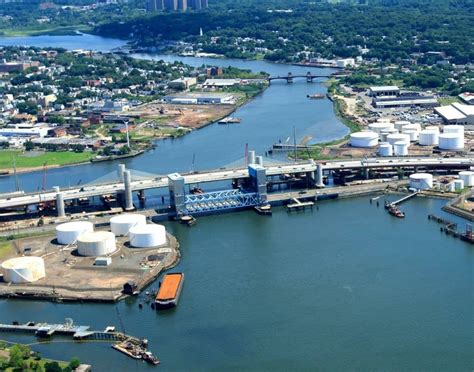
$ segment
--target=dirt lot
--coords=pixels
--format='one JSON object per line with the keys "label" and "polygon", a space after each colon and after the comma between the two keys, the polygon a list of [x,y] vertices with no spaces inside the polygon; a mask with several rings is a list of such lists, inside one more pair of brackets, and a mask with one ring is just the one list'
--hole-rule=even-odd
{"label": "dirt lot", "polygon": [[130,111],[126,114],[139,114],[143,120],[155,121],[161,125],[179,126],[192,129],[198,129],[210,123],[218,120],[231,114],[235,109],[237,105],[175,105],[159,103],[150,103]]}
{"label": "dirt lot", "polygon": [[131,248],[128,244],[128,238],[117,237],[117,249],[113,254],[109,255],[112,259],[112,264],[108,266],[94,266],[95,257],[83,257],[78,255],[75,246],[64,246],[57,244],[54,236],[27,238],[17,240],[13,242],[18,257],[23,254],[26,247],[32,250],[29,255],[43,257],[45,263],[46,277],[36,282],[28,284],[11,284],[0,281],[0,296],[9,296],[32,297],[62,300],[111,301],[119,299],[122,295],[121,291],[125,282],[134,281],[141,289],[159,275],[161,271],[174,265],[179,259],[179,244],[173,236],[168,235],[166,245],[149,249]]}

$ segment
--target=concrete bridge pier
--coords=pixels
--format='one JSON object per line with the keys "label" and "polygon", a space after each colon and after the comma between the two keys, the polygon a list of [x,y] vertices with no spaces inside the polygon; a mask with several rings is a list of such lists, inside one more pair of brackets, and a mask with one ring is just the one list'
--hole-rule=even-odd
{"label": "concrete bridge pier", "polygon": [[316,183],[315,176],[315,172],[306,172],[307,186],[308,187],[314,187],[314,186]]}
{"label": "concrete bridge pier", "polygon": [[266,169],[262,166],[257,164],[253,164],[248,166],[250,181],[253,191],[257,193],[259,198],[260,203],[262,204],[266,203],[267,199],[267,190],[266,173]]}
{"label": "concrete bridge pier", "polygon": [[287,83],[293,83],[293,77],[291,72],[289,73],[288,74],[287,79]]}
{"label": "concrete bridge pier", "polygon": [[364,175],[366,180],[370,179],[370,177],[369,168],[365,168],[364,171]]}
{"label": "concrete bridge pier", "polygon": [[124,181],[124,173],[126,169],[125,164],[122,163],[118,165],[117,173],[119,181],[122,182]]}
{"label": "concrete bridge pier", "polygon": [[256,155],[255,151],[251,150],[249,151],[248,152],[248,165],[253,164],[257,163],[256,162]]}
{"label": "concrete bridge pier", "polygon": [[58,217],[64,217],[66,216],[65,211],[65,207],[64,198],[60,190],[59,186],[54,186],[53,189],[56,193],[56,209]]}
{"label": "concrete bridge pier", "polygon": [[256,156],[255,159],[255,164],[256,164],[263,167],[263,157],[261,156]]}
{"label": "concrete bridge pier", "polygon": [[313,78],[311,72],[308,72],[306,78],[307,83],[311,83],[313,82]]}
{"label": "concrete bridge pier", "polygon": [[186,215],[187,213],[185,202],[185,186],[184,177],[177,173],[173,173],[168,175],[169,190],[170,200],[170,206],[174,214],[179,217],[179,216]]}
{"label": "concrete bridge pier", "polygon": [[125,210],[129,211],[134,209],[132,192],[131,183],[131,174],[129,170],[125,170],[123,174],[124,178],[124,186],[125,206]]}
{"label": "concrete bridge pier", "polygon": [[317,164],[316,173],[316,187],[322,188],[325,187],[323,180],[323,169],[321,164]]}

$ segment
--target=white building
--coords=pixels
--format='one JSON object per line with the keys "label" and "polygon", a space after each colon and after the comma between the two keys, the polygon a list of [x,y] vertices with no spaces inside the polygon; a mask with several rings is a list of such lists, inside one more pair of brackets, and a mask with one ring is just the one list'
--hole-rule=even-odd
{"label": "white building", "polygon": [[435,108],[435,112],[442,117],[445,122],[451,124],[474,124],[474,105],[466,105],[458,103],[454,103],[448,106],[443,106]]}
{"label": "white building", "polygon": [[368,95],[373,97],[384,96],[397,96],[400,94],[400,90],[398,86],[379,86],[375,87],[370,87],[369,90]]}

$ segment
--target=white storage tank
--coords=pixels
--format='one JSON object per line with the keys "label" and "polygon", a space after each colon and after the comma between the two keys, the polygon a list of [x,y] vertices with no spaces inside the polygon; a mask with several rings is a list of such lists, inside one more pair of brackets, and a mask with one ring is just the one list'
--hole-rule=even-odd
{"label": "white storage tank", "polygon": [[132,247],[143,248],[147,248],[154,247],[166,244],[167,240],[165,227],[163,225],[153,224],[147,224],[145,225],[138,226],[131,228],[129,234],[130,240],[130,244]]}
{"label": "white storage tank", "polygon": [[440,149],[447,150],[460,150],[464,148],[464,138],[463,134],[455,133],[440,133],[438,138],[439,140],[438,146]]}
{"label": "white storage tank", "polygon": [[455,191],[458,191],[463,189],[464,187],[464,181],[460,179],[453,181]]}
{"label": "white storage tank", "polygon": [[410,142],[410,136],[406,134],[399,134],[395,133],[387,136],[387,140],[390,144],[394,145],[397,142],[404,142],[407,144],[411,143]]}
{"label": "white storage tank", "polygon": [[391,119],[389,118],[378,118],[377,121],[379,123],[390,123],[391,121]]}
{"label": "white storage tank", "polygon": [[414,142],[418,140],[418,134],[419,132],[415,130],[411,129],[412,130],[405,130],[404,128],[403,133],[409,136],[411,142]]}
{"label": "white storage tank", "polygon": [[438,133],[440,132],[440,130],[438,126],[433,126],[434,125],[430,126],[426,126],[424,129],[426,130],[435,131]]}
{"label": "white storage tank", "polygon": [[45,267],[43,258],[39,257],[18,257],[6,261],[2,263],[2,269],[4,277],[4,282],[19,283],[27,283],[34,282],[40,279],[45,277]]}
{"label": "white storage tank", "polygon": [[459,179],[463,180],[465,188],[466,187],[470,187],[474,186],[474,172],[472,171],[462,171],[457,175],[459,175]]}
{"label": "white storage tank", "polygon": [[77,240],[78,253],[83,256],[104,256],[113,253],[116,249],[116,243],[115,236],[112,232],[102,231],[95,232],[89,232],[84,234],[80,236]]}
{"label": "white storage tank", "polygon": [[393,144],[393,155],[396,156],[404,156],[408,155],[408,145],[406,142],[402,141],[398,141]]}
{"label": "white storage tank", "polygon": [[448,191],[453,192],[455,191],[455,186],[454,182],[452,182],[448,184],[447,187]]}
{"label": "white storage tank", "polygon": [[393,133],[397,133],[399,132],[395,129],[385,129],[380,132],[380,138],[381,142],[387,142],[387,136]]}
{"label": "white storage tank", "polygon": [[383,131],[387,130],[391,130],[394,129],[394,125],[392,123],[388,122],[377,122],[368,125],[369,130],[370,130],[379,134]]}
{"label": "white storage tank", "polygon": [[402,132],[408,130],[414,130],[418,132],[421,131],[421,125],[416,123],[411,123],[404,126],[403,125]]}
{"label": "white storage tank", "polygon": [[124,236],[128,235],[130,229],[136,226],[145,225],[146,223],[146,216],[139,214],[124,214],[115,216],[110,219],[110,223],[111,231],[117,236]]}
{"label": "white storage tank", "polygon": [[419,134],[419,144],[425,146],[434,146],[438,145],[438,143],[439,131],[428,129],[424,129],[426,130],[422,130]]}
{"label": "white storage tank", "polygon": [[401,132],[404,126],[411,124],[409,121],[396,121],[394,124],[395,129]]}
{"label": "white storage tank", "polygon": [[460,125],[445,125],[443,128],[443,132],[446,133],[453,133],[464,134],[464,127]]}
{"label": "white storage tank", "polygon": [[391,144],[386,142],[382,143],[380,143],[379,148],[378,154],[381,156],[392,156],[393,154],[393,148]]}
{"label": "white storage tank", "polygon": [[431,189],[433,186],[433,177],[431,174],[427,173],[415,173],[409,176],[410,183],[410,187],[418,190],[422,190]]}
{"label": "white storage tank", "polygon": [[87,232],[91,232],[94,230],[94,226],[91,222],[87,221],[78,221],[74,222],[70,222],[58,225],[56,228],[56,235],[58,243],[65,245],[75,243],[78,237],[83,234]]}
{"label": "white storage tank", "polygon": [[373,147],[377,145],[378,143],[378,134],[374,132],[370,131],[362,131],[364,132],[360,132],[352,133],[350,136],[350,142],[351,146],[355,147],[364,148]]}

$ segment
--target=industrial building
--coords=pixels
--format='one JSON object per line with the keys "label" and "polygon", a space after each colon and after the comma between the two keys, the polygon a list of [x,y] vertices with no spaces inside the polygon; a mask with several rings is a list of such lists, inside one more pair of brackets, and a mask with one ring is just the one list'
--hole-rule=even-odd
{"label": "industrial building", "polygon": [[372,101],[372,105],[376,108],[382,108],[405,107],[419,106],[424,107],[433,107],[438,106],[438,101],[434,96],[424,95],[414,95],[402,94],[394,97],[380,96],[375,96]]}
{"label": "industrial building", "polygon": [[474,105],[466,105],[458,103],[454,103],[447,106],[443,106],[435,108],[435,112],[442,117],[445,123],[452,124],[460,124],[464,125],[469,124],[474,124]]}
{"label": "industrial building", "polygon": [[235,104],[235,98],[232,94],[220,93],[189,93],[184,95],[170,96],[164,97],[165,102],[176,104]]}
{"label": "industrial building", "polygon": [[380,86],[376,87],[370,87],[369,90],[368,95],[372,97],[387,96],[397,96],[400,94],[400,90],[398,86]]}
{"label": "industrial building", "polygon": [[466,104],[470,105],[474,105],[474,93],[470,92],[465,92],[458,95],[458,97]]}
{"label": "industrial building", "polygon": [[191,87],[197,84],[197,79],[194,77],[182,77],[184,78],[179,78],[171,81],[168,83],[168,87],[172,89],[183,90],[189,89]]}
{"label": "industrial building", "polygon": [[146,8],[147,12],[166,11],[185,11],[189,9],[200,10],[208,7],[208,0],[146,0]]}

